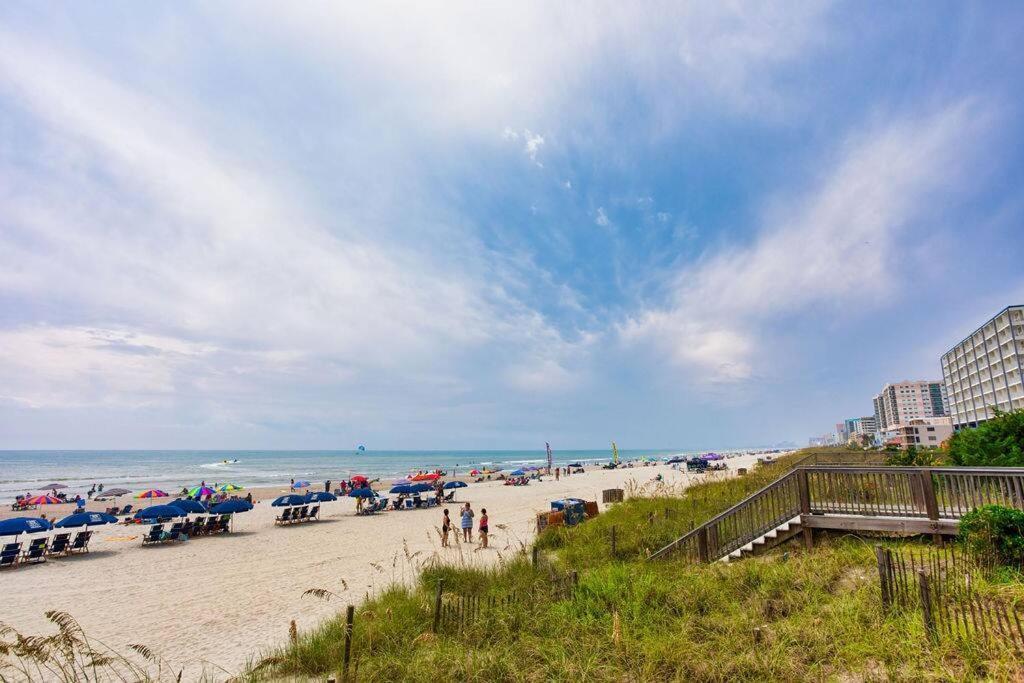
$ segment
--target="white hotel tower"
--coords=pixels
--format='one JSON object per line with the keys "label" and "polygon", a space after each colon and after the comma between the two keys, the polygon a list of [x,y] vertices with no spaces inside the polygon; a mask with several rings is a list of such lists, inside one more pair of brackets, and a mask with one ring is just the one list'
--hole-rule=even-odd
{"label": "white hotel tower", "polygon": [[942,367],[951,416],[956,430],[972,427],[994,416],[993,407],[1006,411],[1024,408],[1024,385],[1021,380],[1024,367],[1024,305],[1008,306],[941,357]]}

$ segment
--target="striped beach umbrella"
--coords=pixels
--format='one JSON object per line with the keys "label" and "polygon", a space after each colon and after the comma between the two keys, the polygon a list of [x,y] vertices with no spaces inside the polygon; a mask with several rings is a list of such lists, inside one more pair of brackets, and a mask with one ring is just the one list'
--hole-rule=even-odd
{"label": "striped beach umbrella", "polygon": [[201,497],[209,495],[213,495],[215,492],[213,489],[207,486],[197,486],[188,490],[188,495],[191,497]]}
{"label": "striped beach umbrella", "polygon": [[169,494],[161,490],[155,489],[152,489],[141,492],[134,497],[141,499],[154,498],[165,497],[169,497]]}
{"label": "striped beach umbrella", "polygon": [[217,491],[225,493],[228,493],[236,491],[243,490],[244,487],[230,483],[226,484],[223,484],[217,487]]}
{"label": "striped beach umbrella", "polygon": [[32,505],[62,504],[67,502],[53,496],[47,495],[40,495],[38,496],[32,497],[22,501],[23,504]]}

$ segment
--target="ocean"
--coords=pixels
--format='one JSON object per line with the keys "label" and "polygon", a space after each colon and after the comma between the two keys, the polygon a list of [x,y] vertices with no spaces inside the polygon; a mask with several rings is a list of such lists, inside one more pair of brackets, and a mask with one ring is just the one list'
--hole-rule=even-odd
{"label": "ocean", "polygon": [[[202,451],[160,451],[156,450],[124,451],[0,451],[0,501],[12,501],[17,494],[46,492],[46,484],[64,484],[68,494],[83,493],[96,482],[107,488],[120,487],[136,492],[149,488],[160,488],[170,493],[201,483],[231,483],[246,487],[285,485],[292,479],[321,483],[329,478],[333,482],[359,474],[386,480],[421,470],[441,469],[451,474],[463,474],[472,468],[500,467],[508,471],[524,465],[546,464],[546,451]],[[611,449],[554,451],[554,464],[608,462],[611,458]],[[621,460],[699,452],[667,449],[619,450]]]}

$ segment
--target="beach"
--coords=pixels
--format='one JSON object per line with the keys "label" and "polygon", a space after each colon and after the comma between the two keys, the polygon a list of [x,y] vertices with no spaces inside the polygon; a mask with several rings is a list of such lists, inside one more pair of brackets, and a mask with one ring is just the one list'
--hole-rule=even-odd
{"label": "beach", "polygon": [[[452,548],[440,547],[441,508],[391,511],[370,516],[355,516],[355,499],[347,498],[322,505],[320,521],[277,527],[269,501],[287,491],[288,485],[251,490],[257,502],[253,511],[235,516],[232,533],[146,547],[140,544],[145,525],[113,525],[97,527],[88,554],[57,559],[0,573],[0,621],[29,634],[52,632],[44,614],[47,609],[69,612],[90,636],[123,653],[131,643],[144,644],[173,665],[219,677],[238,672],[250,657],[257,657],[286,641],[291,620],[303,631],[395,581],[413,581],[424,561],[491,565],[526,548],[534,535],[536,513],[550,509],[550,501],[567,496],[600,501],[602,490],[612,488],[653,492],[658,485],[651,480],[660,473],[666,486],[688,485],[715,474],[694,475],[661,464],[611,470],[596,468],[556,481],[552,475],[518,488],[496,481],[475,483],[456,491],[455,502],[447,505],[457,531],[459,505],[470,502],[478,518],[485,507],[491,520],[490,549],[457,543],[452,533]],[[758,455],[743,455],[726,460],[730,476],[737,468],[754,466]],[[326,588],[340,597],[330,601],[302,595],[309,588]],[[132,501],[135,505],[171,500],[141,501],[127,498],[116,502],[90,503],[89,510]],[[59,518],[68,506],[46,506],[33,513]]]}

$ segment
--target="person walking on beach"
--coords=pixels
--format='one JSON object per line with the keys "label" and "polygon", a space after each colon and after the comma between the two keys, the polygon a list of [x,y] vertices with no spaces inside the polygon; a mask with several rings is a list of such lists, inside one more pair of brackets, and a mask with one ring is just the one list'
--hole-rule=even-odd
{"label": "person walking on beach", "polygon": [[481,543],[481,548],[488,548],[488,532],[489,528],[488,523],[488,517],[486,508],[481,508],[481,517],[479,521],[479,532]]}
{"label": "person walking on beach", "polygon": [[448,539],[451,527],[451,522],[448,509],[446,507],[443,511],[442,528],[442,547],[449,547]]}
{"label": "person walking on beach", "polygon": [[331,480],[326,480],[324,486],[325,486],[324,491],[326,492],[330,492]]}
{"label": "person walking on beach", "polygon": [[472,542],[472,528],[474,513],[469,502],[466,502],[461,513],[461,526],[463,533],[463,538],[465,542]]}
{"label": "person walking on beach", "polygon": [[559,481],[560,477],[560,469],[561,468],[557,467],[555,469],[555,475],[556,481]]}

